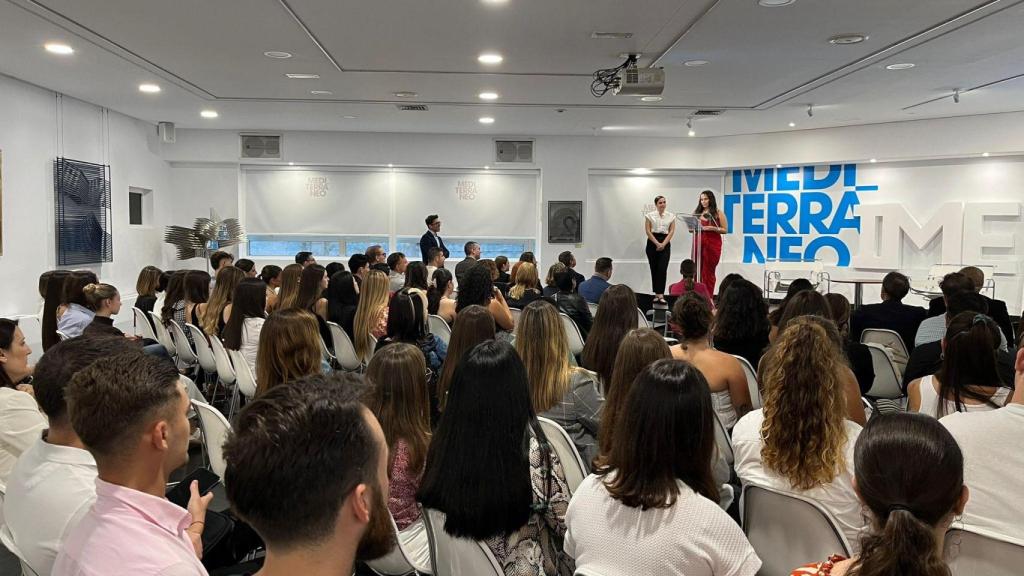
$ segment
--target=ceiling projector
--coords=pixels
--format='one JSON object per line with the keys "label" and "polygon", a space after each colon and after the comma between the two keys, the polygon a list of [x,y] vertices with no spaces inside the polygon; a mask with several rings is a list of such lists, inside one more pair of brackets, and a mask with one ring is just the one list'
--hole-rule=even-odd
{"label": "ceiling projector", "polygon": [[592,95],[599,98],[611,90],[615,95],[634,96],[652,96],[661,95],[664,89],[664,68],[650,67],[641,68],[636,66],[638,54],[630,54],[624,63],[614,68],[598,70],[594,72],[591,87]]}

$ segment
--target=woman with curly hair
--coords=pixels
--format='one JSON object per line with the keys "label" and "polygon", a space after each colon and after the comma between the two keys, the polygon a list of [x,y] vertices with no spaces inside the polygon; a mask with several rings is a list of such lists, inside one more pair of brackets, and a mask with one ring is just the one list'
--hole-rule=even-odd
{"label": "woman with curly hair", "polygon": [[841,349],[820,319],[804,315],[790,322],[763,360],[761,368],[762,408],[748,413],[739,420],[732,433],[736,472],[743,484],[754,484],[797,493],[816,500],[835,517],[844,533],[855,548],[864,521],[853,483],[853,449],[862,427],[846,418],[846,395],[841,370],[845,365]]}
{"label": "woman with curly hair", "polygon": [[762,290],[751,282],[741,277],[730,282],[719,295],[719,302],[712,334],[714,347],[720,351],[743,357],[756,370],[761,357],[769,343],[769,335],[771,327],[768,320],[768,308],[762,294]]}

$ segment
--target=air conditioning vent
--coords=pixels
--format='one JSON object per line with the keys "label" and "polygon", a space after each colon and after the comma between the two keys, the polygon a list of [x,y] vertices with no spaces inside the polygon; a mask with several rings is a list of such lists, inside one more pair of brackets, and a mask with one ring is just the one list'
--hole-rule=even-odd
{"label": "air conditioning vent", "polygon": [[405,111],[424,112],[429,110],[428,105],[416,104],[399,104],[395,106],[400,110],[398,111]]}
{"label": "air conditioning vent", "polygon": [[241,157],[244,159],[281,159],[281,135],[251,135],[243,134],[241,137]]}
{"label": "air conditioning vent", "polygon": [[693,113],[693,116],[718,116],[723,114],[724,110],[708,109],[698,110]]}
{"label": "air conditioning vent", "polygon": [[512,141],[498,140],[496,143],[496,162],[519,163],[533,163],[533,141]]}

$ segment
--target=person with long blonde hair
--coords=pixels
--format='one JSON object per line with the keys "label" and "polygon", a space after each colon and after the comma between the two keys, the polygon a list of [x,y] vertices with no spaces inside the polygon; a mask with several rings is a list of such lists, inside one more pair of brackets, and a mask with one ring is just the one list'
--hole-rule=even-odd
{"label": "person with long blonde hair", "polygon": [[279,276],[280,287],[276,302],[273,310],[281,310],[291,308],[295,306],[298,298],[300,281],[301,275],[304,268],[301,264],[290,264],[283,269]]}
{"label": "person with long blonde hair", "polygon": [[203,330],[208,336],[220,337],[230,315],[230,305],[235,289],[245,276],[243,271],[232,266],[226,266],[217,273],[215,285],[208,301],[198,305],[197,312]]}
{"label": "person with long blonde hair", "polygon": [[260,331],[259,344],[256,361],[257,397],[275,386],[293,380],[322,372],[322,358],[316,321],[312,313],[303,309],[290,308],[275,312],[268,317]]}
{"label": "person with long blonde hair", "polygon": [[380,270],[372,270],[367,273],[366,279],[361,284],[359,302],[356,311],[353,326],[354,345],[357,356],[362,359],[368,359],[373,352],[374,347],[373,338],[379,339],[387,334],[389,283],[387,275]]}
{"label": "person with long blonde hair", "polygon": [[522,309],[530,303],[539,298],[543,295],[536,266],[529,262],[524,262],[520,264],[516,274],[514,283],[508,291],[507,303],[511,307]]}
{"label": "person with long blonde hair", "polygon": [[612,441],[616,428],[618,415],[624,409],[629,392],[637,376],[649,365],[658,360],[672,358],[672,353],[663,336],[649,328],[632,329],[623,337],[615,358],[612,376],[604,388],[605,399],[600,425],[599,448],[602,456],[610,453]]}
{"label": "person with long blonde hair", "polygon": [[[571,365],[569,344],[558,310],[548,300],[537,300],[524,309],[517,325],[515,347],[526,368],[530,386],[530,396],[535,412],[556,422],[563,427],[570,436],[587,465],[596,457],[598,432],[604,400],[599,391],[596,376],[589,371]],[[523,272],[522,266],[519,271],[521,277]]]}
{"label": "person with long blonde hair", "polygon": [[415,345],[400,342],[385,346],[375,354],[368,365],[366,377],[370,385],[364,402],[380,423],[388,446],[388,476],[390,483],[388,507],[399,531],[403,549],[418,557],[417,566],[429,562],[428,540],[422,523],[416,497],[426,460],[431,435],[430,404],[424,356]]}
{"label": "person with long blonde hair", "polygon": [[732,433],[736,472],[743,484],[755,484],[797,493],[816,500],[835,517],[851,544],[856,548],[864,520],[853,484],[853,450],[862,427],[847,419],[846,394],[841,368],[845,366],[841,345],[828,330],[829,324],[834,332],[834,324],[813,316],[801,316],[789,321],[761,362],[762,408],[748,413],[739,420]]}

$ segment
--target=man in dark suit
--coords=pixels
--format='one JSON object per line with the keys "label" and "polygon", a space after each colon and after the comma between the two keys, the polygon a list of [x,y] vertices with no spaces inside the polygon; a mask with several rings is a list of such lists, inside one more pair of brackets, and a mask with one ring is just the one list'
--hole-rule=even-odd
{"label": "man in dark suit", "polygon": [[920,324],[926,318],[926,310],[921,307],[902,304],[902,300],[910,290],[909,278],[898,272],[890,272],[884,277],[881,290],[882,303],[860,306],[850,317],[850,337],[859,343],[863,329],[874,328],[893,330],[901,336],[908,353],[913,350],[916,333]]}
{"label": "man in dark suit", "polygon": [[578,292],[578,286],[587,280],[583,275],[575,271],[575,267],[577,263],[572,251],[564,251],[558,255],[558,261],[565,265],[569,270],[576,286],[573,288],[573,292]]}
{"label": "man in dark suit", "polygon": [[428,250],[433,247],[438,247],[447,259],[450,254],[439,234],[441,227],[441,221],[438,215],[434,214],[428,216],[425,220],[428,230],[421,238],[420,242],[421,258],[423,263],[429,263],[428,254]]}
{"label": "man in dark suit", "polygon": [[[988,306],[988,315],[996,322],[1008,343],[1014,342],[1012,325],[1005,302],[982,295]],[[970,279],[974,287],[974,291],[979,293],[985,282],[984,272],[979,268],[972,266],[968,266],[958,271]],[[946,314],[946,304],[944,298],[935,298],[929,304],[928,316],[931,317]]]}
{"label": "man in dark suit", "polygon": [[457,283],[461,283],[463,278],[470,268],[476,265],[480,258],[481,254],[481,250],[480,245],[476,242],[471,241],[464,244],[464,250],[466,258],[457,264],[454,272]]}

